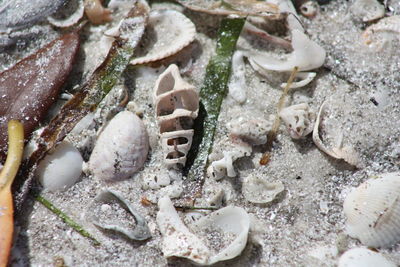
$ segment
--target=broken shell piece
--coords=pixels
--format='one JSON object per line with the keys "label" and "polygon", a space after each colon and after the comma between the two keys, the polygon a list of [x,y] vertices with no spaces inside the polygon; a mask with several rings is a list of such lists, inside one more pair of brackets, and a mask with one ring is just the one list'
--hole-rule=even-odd
{"label": "broken shell piece", "polygon": [[124,235],[132,240],[145,240],[151,237],[150,231],[146,221],[133,207],[133,206],[118,193],[111,190],[106,190],[97,195],[92,206],[88,210],[88,219],[91,221],[97,226],[105,230],[110,230]]}
{"label": "broken shell piece", "polygon": [[[248,214],[241,208],[232,206],[223,208],[197,220],[190,227],[192,232],[184,225],[169,198],[165,197],[158,200],[159,210],[157,214],[157,222],[163,237],[162,246],[163,255],[168,258],[173,256],[186,258],[200,265],[210,265],[220,261],[231,259],[239,255],[246,245],[249,231],[250,221]],[[218,240],[207,240],[207,237],[214,237],[219,236]],[[191,232],[200,233],[201,238]]]}
{"label": "broken shell piece", "polygon": [[188,228],[183,223],[180,218],[171,201],[168,197],[164,197],[159,200],[158,204],[159,210],[157,214],[156,220],[163,238],[161,247],[164,257],[168,258],[173,257],[181,257],[186,258],[200,265],[206,265],[208,261],[210,253],[208,249],[197,236],[190,232]]}
{"label": "broken shell piece", "polygon": [[394,267],[398,265],[386,259],[383,255],[379,253],[366,248],[358,247],[360,248],[353,248],[345,252],[340,258],[338,263],[338,267],[378,267],[376,266],[383,267]]}
{"label": "broken shell piece", "polygon": [[390,16],[391,17],[382,18],[379,22],[372,25],[366,28],[362,35],[364,39],[364,43],[368,45],[375,46],[378,50],[384,47],[386,43],[396,38],[400,41],[400,15]]}
{"label": "broken shell piece", "polygon": [[309,105],[305,103],[300,103],[302,104],[293,105],[285,108],[280,111],[279,115],[285,123],[290,135],[294,139],[299,139],[306,136],[313,131],[314,124],[315,118],[315,113],[309,109]]}
{"label": "broken shell piece", "polygon": [[376,0],[356,0],[352,5],[350,8],[351,13],[354,15],[358,18],[364,22],[367,22],[375,20],[380,18],[384,16],[385,14],[385,7],[380,3]]}
{"label": "broken shell piece", "polygon": [[316,1],[310,0],[308,1],[306,1],[300,5],[299,9],[301,14],[306,17],[310,18],[314,18],[317,14],[319,9],[319,7]]}
{"label": "broken shell piece", "polygon": [[382,174],[375,178],[370,179],[351,191],[346,198],[343,206],[345,214],[347,218],[346,225],[346,231],[351,237],[359,239],[363,245],[374,247],[385,247],[390,246],[400,241],[400,172]]}
{"label": "broken shell piece", "polygon": [[51,191],[64,190],[74,185],[79,178],[82,172],[82,167],[83,161],[82,157],[80,153],[74,146],[69,143],[64,141],[57,146],[53,152],[49,154],[40,162],[36,171],[37,178],[43,187]]}
{"label": "broken shell piece", "polygon": [[140,169],[146,160],[149,148],[149,138],[145,127],[141,119],[136,115],[129,111],[122,111],[115,116],[108,124],[101,133],[95,145],[89,161],[89,168],[96,178],[106,181],[115,181],[128,178]]}
{"label": "broken shell piece", "polygon": [[93,24],[100,24],[111,21],[112,19],[110,15],[111,11],[105,8],[104,8],[101,2],[101,0],[84,0],[84,5],[85,13],[89,19]]}
{"label": "broken shell piece", "polygon": [[336,146],[330,149],[325,145],[321,139],[319,134],[319,130],[321,122],[321,118],[325,108],[326,102],[325,100],[321,106],[314,125],[313,133],[312,137],[315,144],[319,149],[328,155],[336,159],[342,159],[348,163],[356,167],[361,168],[362,164],[359,155],[352,147],[348,146],[343,147],[343,134],[340,136]]}
{"label": "broken shell piece", "polygon": [[272,126],[272,122],[268,120],[260,119],[251,119],[249,120],[242,116],[228,123],[227,127],[232,136],[237,137],[246,142],[253,145],[259,145],[267,143],[267,135],[270,130]]}
{"label": "broken shell piece", "polygon": [[54,26],[63,28],[65,27],[69,27],[77,23],[83,17],[84,11],[84,5],[82,0],[74,0],[72,1],[68,1],[68,3],[58,12],[47,18],[50,24]]}
{"label": "broken shell piece", "polygon": [[325,60],[326,54],[325,50],[319,45],[310,39],[301,31],[297,29],[292,29],[292,43],[293,51],[288,57],[286,61],[284,61],[274,58],[263,53],[253,51],[249,51],[245,53],[248,58],[251,65],[256,69],[261,68],[266,70],[270,70],[284,72],[291,72],[296,65],[299,69],[299,71],[305,71],[314,69],[319,68],[323,64]]}
{"label": "broken shell piece", "polygon": [[138,47],[134,54],[135,58],[129,63],[133,65],[148,63],[159,60],[175,54],[181,50],[194,40],[196,33],[196,28],[192,21],[181,13],[174,10],[155,10],[150,13],[148,23],[146,29],[145,34],[142,38],[142,45]]}
{"label": "broken shell piece", "polygon": [[[296,79],[298,78],[302,79],[299,81],[295,81],[291,83],[290,88],[298,88],[306,86],[308,84],[315,78],[316,74],[315,72],[299,72],[301,73],[296,73],[295,77]],[[281,87],[284,88],[287,86],[287,83],[283,83],[282,82]]]}
{"label": "broken shell piece", "polygon": [[186,161],[186,156],[191,146],[194,130],[192,129],[193,121],[198,116],[199,102],[199,97],[197,92],[194,87],[181,78],[178,67],[173,64],[168,67],[159,77],[156,82],[154,90],[155,107],[157,120],[160,130],[161,143],[165,156],[165,163],[169,168],[178,165],[185,165]]}
{"label": "broken shell piece", "polygon": [[279,181],[271,183],[266,181],[263,179],[253,175],[249,175],[251,176],[246,177],[243,183],[242,188],[242,192],[246,200],[250,202],[260,204],[264,203],[268,203],[274,200],[278,194],[284,190],[284,185]]}
{"label": "broken shell piece", "polygon": [[245,68],[245,64],[243,58],[243,52],[239,51],[235,51],[235,52],[232,57],[232,70],[229,85],[228,84],[229,91],[229,95],[235,100],[239,103],[241,104],[245,102],[247,97],[246,94],[247,89],[246,85],[245,74],[246,73]]}

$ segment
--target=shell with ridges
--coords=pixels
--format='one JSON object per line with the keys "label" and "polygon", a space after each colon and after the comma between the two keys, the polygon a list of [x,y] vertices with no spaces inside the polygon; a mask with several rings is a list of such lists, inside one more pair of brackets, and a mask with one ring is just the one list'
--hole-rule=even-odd
{"label": "shell with ridges", "polygon": [[358,187],[352,190],[347,196],[344,202],[344,212],[347,218],[346,225],[346,231],[351,237],[359,239],[363,245],[374,247],[384,247],[392,245],[400,241],[400,172],[380,174],[378,178],[369,179]]}
{"label": "shell with ridges", "polygon": [[157,121],[160,128],[161,143],[165,154],[165,163],[169,168],[177,164],[185,165],[186,161],[186,157],[191,145],[194,132],[192,128],[193,120],[198,116],[199,102],[199,97],[197,92],[194,87],[181,78],[178,67],[173,64],[168,67],[159,77],[156,82],[154,90],[154,97]]}
{"label": "shell with ridges", "polygon": [[397,265],[385,258],[384,256],[377,252],[370,250],[366,248],[360,248],[354,248],[347,251],[341,256],[338,263],[338,267],[390,267],[394,267]]}
{"label": "shell with ridges", "polygon": [[196,34],[196,28],[192,21],[178,11],[172,10],[155,10],[150,12],[147,28],[144,36],[141,41],[146,43],[135,52],[135,58],[129,63],[133,65],[148,63],[159,60],[175,54],[191,43],[194,39]]}
{"label": "shell with ridges", "polygon": [[89,170],[99,179],[108,181],[125,179],[128,178],[142,167],[147,158],[149,147],[149,141],[146,129],[141,119],[136,115],[129,111],[122,111],[115,116],[108,124],[101,133],[97,141],[89,160]]}

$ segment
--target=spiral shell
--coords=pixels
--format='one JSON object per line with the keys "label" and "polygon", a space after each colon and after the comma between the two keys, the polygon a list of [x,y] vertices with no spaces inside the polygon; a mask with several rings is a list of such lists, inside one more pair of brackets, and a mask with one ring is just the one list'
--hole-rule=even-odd
{"label": "spiral shell", "polygon": [[370,179],[359,186],[349,193],[344,202],[344,212],[347,218],[346,225],[347,232],[351,237],[359,239],[363,245],[374,247],[384,247],[392,245],[400,241],[400,172],[382,174],[377,179]]}
{"label": "spiral shell", "polygon": [[169,168],[177,164],[185,165],[186,161],[186,156],[191,146],[194,130],[192,129],[193,121],[198,116],[199,102],[199,97],[197,92],[193,86],[189,84],[181,78],[178,67],[173,64],[168,67],[159,77],[156,82],[154,90],[154,95],[157,121],[160,128],[161,144],[165,154],[165,163]]}
{"label": "spiral shell", "polygon": [[140,118],[130,111],[122,111],[115,116],[108,124],[100,135],[97,141],[89,160],[89,170],[99,179],[108,181],[119,180],[128,178],[142,167],[147,157],[149,146],[148,134],[144,125]]}

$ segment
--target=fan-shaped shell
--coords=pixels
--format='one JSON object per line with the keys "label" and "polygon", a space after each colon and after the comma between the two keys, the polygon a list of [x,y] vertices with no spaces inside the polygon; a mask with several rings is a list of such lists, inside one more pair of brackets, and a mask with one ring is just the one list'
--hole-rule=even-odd
{"label": "fan-shaped shell", "polygon": [[161,143],[165,154],[165,164],[170,167],[177,164],[185,165],[186,161],[186,157],[191,145],[194,132],[192,128],[193,120],[197,117],[199,106],[199,99],[198,94],[194,87],[181,78],[178,67],[173,64],[164,71],[157,80],[154,90],[155,105],[157,121],[160,128]]}
{"label": "fan-shaped shell", "polygon": [[366,248],[354,248],[345,252],[340,258],[338,263],[338,267],[390,267],[394,267],[397,265],[388,260],[381,254],[373,251]]}
{"label": "fan-shaped shell", "polygon": [[180,51],[194,40],[196,33],[196,28],[192,21],[178,11],[172,10],[155,10],[150,12],[149,19],[144,37],[142,39],[143,44],[135,53],[135,58],[130,63],[134,65],[148,63],[162,59],[172,55]]}
{"label": "fan-shaped shell", "polygon": [[89,168],[94,176],[102,180],[119,180],[128,178],[142,167],[147,157],[149,146],[148,134],[143,123],[137,115],[129,111],[122,111],[115,116],[108,124],[100,135],[92,152],[89,162]]}
{"label": "fan-shaped shell", "polygon": [[400,172],[382,174],[376,179],[372,178],[362,184],[349,193],[344,202],[344,212],[347,218],[346,225],[347,232],[351,237],[359,239],[362,244],[373,247],[383,247],[392,245],[400,241]]}

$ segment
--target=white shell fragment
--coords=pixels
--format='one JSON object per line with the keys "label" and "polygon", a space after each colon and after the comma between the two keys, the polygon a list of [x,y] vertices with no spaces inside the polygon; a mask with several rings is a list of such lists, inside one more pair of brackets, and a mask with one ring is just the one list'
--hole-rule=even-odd
{"label": "white shell fragment", "polygon": [[191,146],[194,130],[192,129],[193,121],[198,116],[199,102],[199,97],[197,92],[194,87],[181,78],[178,67],[173,64],[168,67],[159,77],[156,82],[154,89],[154,94],[156,114],[157,121],[160,129],[161,144],[165,155],[165,163],[168,167],[172,167],[178,164],[184,166],[186,162],[186,156]]}
{"label": "white shell fragment", "polygon": [[[163,237],[162,246],[162,250],[165,257],[181,257],[186,258],[199,265],[210,265],[220,261],[231,259],[239,255],[246,245],[250,224],[250,220],[248,214],[242,208],[230,206],[223,208],[197,220],[191,226],[192,232],[185,226],[174,208],[172,203],[168,197],[164,197],[159,200],[159,211],[157,214],[157,222]],[[207,239],[208,237],[212,239],[215,235],[219,237],[217,241],[219,244],[214,244]]]}
{"label": "white shell fragment", "polygon": [[[60,11],[52,15],[54,16],[50,16],[46,19],[54,26],[63,28],[65,27],[69,27],[79,22],[79,20],[83,17],[84,13],[84,5],[83,0],[74,0],[72,1],[68,1],[67,5],[63,7]],[[66,12],[72,10],[72,13],[69,14],[65,17],[64,18]],[[63,14],[58,14],[61,13]]]}
{"label": "white shell fragment", "polygon": [[197,236],[190,232],[188,228],[183,223],[180,218],[171,201],[168,197],[164,197],[159,200],[158,205],[159,209],[156,220],[163,238],[161,247],[164,257],[168,258],[173,257],[183,257],[201,265],[206,265],[209,257],[209,249],[201,241]]}
{"label": "white shell fragment", "polygon": [[326,54],[325,50],[319,45],[313,41],[308,38],[302,31],[295,29],[292,32],[292,42],[293,52],[288,56],[287,60],[284,61],[274,58],[263,53],[252,51],[246,53],[251,64],[255,69],[260,68],[268,70],[278,71],[283,72],[288,72],[292,71],[295,66],[299,67],[299,71],[305,71],[314,69],[319,68],[323,64],[325,60]]}
{"label": "white shell fragment", "polygon": [[111,190],[107,190],[100,193],[95,199],[93,205],[90,206],[88,210],[88,219],[93,222],[96,226],[105,230],[110,230],[124,235],[132,240],[145,240],[151,237],[150,230],[144,217],[137,212],[130,203],[126,200],[117,192]]}
{"label": "white shell fragment", "polygon": [[400,241],[400,172],[380,174],[377,178],[372,178],[363,183],[358,187],[352,190],[347,196],[344,202],[344,212],[347,218],[346,225],[346,231],[351,237],[359,239],[363,245],[374,247],[385,247],[390,246]]}
{"label": "white shell fragment", "polygon": [[51,191],[64,190],[72,186],[79,178],[82,172],[82,168],[83,160],[81,155],[79,151],[73,146],[69,143],[64,141],[57,146],[53,152],[49,154],[40,162],[36,171],[37,178],[44,188]]}
{"label": "white shell fragment", "polygon": [[366,28],[362,35],[365,44],[376,47],[378,49],[383,48],[386,44],[386,43],[390,42],[394,39],[400,40],[400,15],[396,15],[392,16],[383,18],[376,23]]}
{"label": "white shell fragment", "polygon": [[196,33],[196,28],[192,21],[178,11],[172,10],[155,10],[150,12],[149,18],[145,34],[142,38],[143,45],[139,46],[135,53],[135,58],[129,63],[133,65],[148,63],[159,60],[175,54],[184,48],[194,40]]}
{"label": "white shell fragment", "polygon": [[314,124],[315,118],[315,113],[310,110],[309,106],[305,103],[300,103],[302,104],[293,105],[285,108],[280,111],[279,115],[285,123],[287,128],[290,135],[293,139],[299,139],[304,137],[313,131]]}
{"label": "white shell fragment", "polygon": [[264,203],[268,203],[274,200],[278,194],[280,194],[284,189],[283,183],[279,181],[270,183],[261,178],[256,176],[251,175],[246,177],[243,183],[242,188],[242,192],[247,201],[260,204]]}
{"label": "white shell fragment", "polygon": [[355,17],[356,15],[356,17],[364,22],[372,21],[380,18],[384,16],[385,14],[385,7],[380,3],[376,0],[357,0],[351,5],[350,10]]}
{"label": "white shell fragment", "polygon": [[366,248],[354,248],[347,251],[341,256],[338,263],[338,267],[394,267],[398,265],[386,259],[382,254],[378,253]]}
{"label": "white shell fragment", "polygon": [[246,92],[247,90],[245,76],[245,65],[243,57],[244,57],[243,52],[241,51],[235,51],[232,57],[232,70],[230,79],[228,87],[229,89],[229,95],[235,100],[239,103],[241,104],[245,102],[247,97]]}
{"label": "white shell fragment", "polygon": [[237,137],[246,142],[252,145],[259,145],[267,143],[267,133],[271,130],[272,126],[272,122],[270,120],[266,120],[261,118],[253,119],[248,119],[243,116],[238,117],[240,118],[235,119],[227,124],[227,128],[233,137]]}
{"label": "white shell fragment", "polygon": [[88,164],[90,170],[96,178],[107,181],[114,181],[128,178],[140,169],[146,160],[149,148],[149,143],[147,131],[141,119],[136,115],[129,111],[122,111],[115,116],[108,124],[101,133],[95,145]]}

